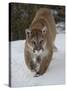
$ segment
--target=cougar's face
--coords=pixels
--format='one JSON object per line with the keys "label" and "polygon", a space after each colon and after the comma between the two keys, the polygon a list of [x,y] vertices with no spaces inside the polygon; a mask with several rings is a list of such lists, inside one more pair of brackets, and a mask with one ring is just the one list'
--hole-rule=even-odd
{"label": "cougar's face", "polygon": [[34,53],[44,49],[43,46],[45,42],[45,40],[43,36],[41,31],[37,32],[32,32],[31,37],[30,43],[31,43],[33,50]]}
{"label": "cougar's face", "polygon": [[36,52],[43,51],[46,45],[46,34],[47,28],[45,27],[41,30],[27,30],[26,38],[28,42],[29,47],[31,48],[34,53]]}

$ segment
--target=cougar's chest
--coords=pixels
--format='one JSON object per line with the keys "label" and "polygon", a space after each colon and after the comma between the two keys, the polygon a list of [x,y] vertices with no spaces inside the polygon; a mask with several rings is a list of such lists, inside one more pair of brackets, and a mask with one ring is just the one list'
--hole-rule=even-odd
{"label": "cougar's chest", "polygon": [[44,51],[40,50],[41,51],[35,51],[35,53],[33,52],[31,53],[31,57],[33,61],[34,62],[38,62],[39,60],[39,62],[43,60],[43,58],[47,56],[48,54],[48,50],[46,48]]}

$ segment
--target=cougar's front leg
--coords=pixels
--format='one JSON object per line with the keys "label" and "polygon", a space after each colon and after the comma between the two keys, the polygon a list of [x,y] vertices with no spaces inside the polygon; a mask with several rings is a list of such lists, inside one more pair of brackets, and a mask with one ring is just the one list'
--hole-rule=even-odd
{"label": "cougar's front leg", "polygon": [[38,72],[37,71],[36,76],[39,76],[44,74],[47,70],[50,63],[52,59],[53,51],[51,51],[51,52],[48,56],[44,58],[40,66],[40,68]]}

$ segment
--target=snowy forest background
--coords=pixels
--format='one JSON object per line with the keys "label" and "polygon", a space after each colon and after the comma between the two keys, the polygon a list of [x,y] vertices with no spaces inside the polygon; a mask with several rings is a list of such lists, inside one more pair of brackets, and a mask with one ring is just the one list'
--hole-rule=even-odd
{"label": "snowy forest background", "polygon": [[[64,24],[65,20],[65,7],[64,6],[60,6],[48,5],[43,5],[33,4],[29,4],[15,3],[10,3],[9,6],[9,41],[20,40],[26,39],[25,38],[25,29],[28,28],[32,21],[35,15],[35,14],[39,8],[46,7],[51,9],[54,16],[57,27],[59,27],[58,24],[58,23],[63,22],[62,25],[63,23],[63,29],[65,26],[64,27],[65,22]],[[65,30],[64,28],[63,30]]]}

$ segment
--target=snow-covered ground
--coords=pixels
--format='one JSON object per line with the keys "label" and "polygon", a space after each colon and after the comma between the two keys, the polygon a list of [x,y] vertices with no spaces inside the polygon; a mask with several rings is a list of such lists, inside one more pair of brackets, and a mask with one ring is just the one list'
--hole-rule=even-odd
{"label": "snow-covered ground", "polygon": [[37,77],[33,77],[34,75],[34,73],[30,72],[26,66],[24,59],[24,45],[25,41],[23,40],[15,41],[11,42],[11,86],[14,87],[20,87],[25,86],[23,87],[30,86],[34,86],[49,85],[53,85],[64,84],[65,82],[65,34],[63,33],[58,33],[56,39],[55,44],[58,49],[58,51],[56,52],[54,52],[53,59],[47,71],[44,75]]}

